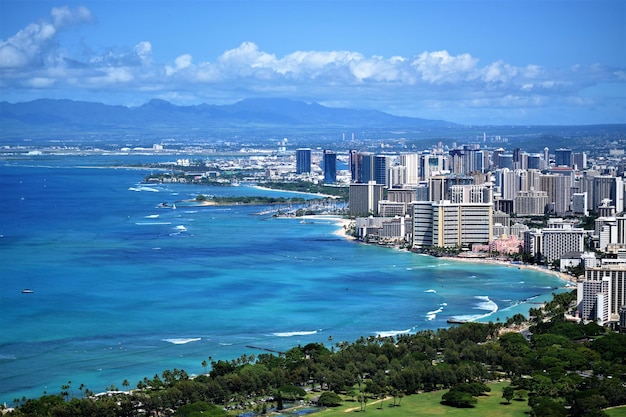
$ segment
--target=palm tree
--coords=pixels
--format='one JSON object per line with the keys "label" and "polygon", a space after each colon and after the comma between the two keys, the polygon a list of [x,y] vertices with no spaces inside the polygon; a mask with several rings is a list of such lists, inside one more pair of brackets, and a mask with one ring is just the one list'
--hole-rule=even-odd
{"label": "palm tree", "polygon": [[205,375],[207,372],[207,367],[208,365],[206,360],[203,360],[201,364],[202,368],[203,367]]}

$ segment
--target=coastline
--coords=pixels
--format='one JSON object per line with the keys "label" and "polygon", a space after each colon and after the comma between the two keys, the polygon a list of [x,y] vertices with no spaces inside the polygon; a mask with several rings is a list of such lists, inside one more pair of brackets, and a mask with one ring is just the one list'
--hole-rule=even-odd
{"label": "coastline", "polygon": [[344,238],[348,240],[353,240],[353,237],[347,234],[346,231],[354,221],[343,217],[341,215],[321,214],[315,214],[313,215],[307,215],[295,217],[293,216],[279,216],[279,218],[299,219],[301,222],[305,223],[309,220],[313,221],[318,220],[331,221],[339,227],[333,232],[333,235]]}
{"label": "coastline", "polygon": [[446,260],[479,264],[488,264],[520,269],[527,269],[546,274],[552,275],[557,277],[567,284],[572,284],[575,282],[576,278],[563,272],[552,270],[536,265],[521,263],[513,263],[509,261],[505,261],[492,258],[476,257],[448,256],[442,256],[441,258]]}
{"label": "coastline", "polygon": [[278,191],[287,193],[302,194],[318,196],[320,197],[327,198],[337,199],[338,197],[334,195],[330,195],[326,194],[316,193],[301,191],[286,190],[270,188],[257,185],[246,185],[247,187],[254,188],[261,190],[270,191]]}

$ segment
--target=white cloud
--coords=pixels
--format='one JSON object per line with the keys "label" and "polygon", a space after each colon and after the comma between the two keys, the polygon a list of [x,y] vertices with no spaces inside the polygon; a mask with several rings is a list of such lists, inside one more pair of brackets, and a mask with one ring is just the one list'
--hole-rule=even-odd
{"label": "white cloud", "polygon": [[7,40],[0,40],[0,68],[16,69],[42,66],[47,60],[55,60],[55,56],[58,52],[54,41],[58,32],[68,26],[91,21],[91,14],[87,8],[83,7],[72,9],[65,7],[51,9],[51,21],[39,23],[32,23]]}
{"label": "white cloud", "polygon": [[109,48],[86,56],[72,56],[59,45],[58,32],[69,26],[93,21],[90,11],[84,8],[53,8],[48,21],[30,24],[9,39],[0,41],[0,84],[19,96],[21,89],[36,89],[39,94],[47,88],[84,95],[79,89],[96,90],[116,85],[120,95],[139,94],[147,100],[154,97],[169,97],[189,103],[208,101],[218,96],[222,102],[257,95],[306,97],[307,101],[338,103],[360,108],[384,104],[391,108],[431,109],[437,111],[455,106],[459,108],[535,108],[556,103],[593,104],[594,97],[579,98],[583,91],[595,86],[626,82],[626,68],[609,68],[601,65],[587,66],[578,65],[568,69],[552,69],[532,63],[520,67],[501,60],[480,64],[478,58],[466,53],[454,55],[445,50],[422,52],[413,56],[366,56],[357,51],[338,50],[320,51],[299,50],[280,56],[262,49],[252,41],[244,42],[211,60],[183,53],[170,62],[154,62],[153,45],[147,39],[132,46]]}
{"label": "white cloud", "polygon": [[467,53],[456,56],[451,56],[446,50],[431,52],[424,52],[414,59],[411,65],[421,77],[421,79],[429,83],[439,84],[444,83],[454,83],[473,79],[477,76],[476,72],[478,60]]}
{"label": "white cloud", "polygon": [[133,50],[135,54],[139,57],[143,65],[148,65],[152,64],[152,47],[151,43],[146,41],[142,41],[136,45]]}
{"label": "white cloud", "polygon": [[192,65],[192,60],[193,60],[192,56],[188,54],[184,54],[176,58],[173,66],[166,66],[165,69],[167,75],[170,76],[183,69],[188,68]]}
{"label": "white cloud", "polygon": [[92,16],[90,11],[86,7],[82,6],[78,7],[74,9],[70,9],[70,8],[66,6],[64,7],[56,7],[52,9],[51,14],[53,19],[53,23],[55,27],[61,27],[73,24],[89,22],[92,21]]}

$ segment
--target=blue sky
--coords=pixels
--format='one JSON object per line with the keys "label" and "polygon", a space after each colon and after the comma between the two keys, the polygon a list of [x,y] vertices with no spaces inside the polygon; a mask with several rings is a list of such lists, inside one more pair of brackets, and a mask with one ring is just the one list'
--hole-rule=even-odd
{"label": "blue sky", "polygon": [[251,97],[286,97],[330,106],[380,110],[395,114],[471,124],[571,124],[626,123],[626,0],[404,0],[370,1],[350,0],[232,1],[194,0],[102,0],[72,1],[0,0],[0,100],[16,102],[42,98],[65,98],[131,106],[140,105],[156,97],[181,105],[204,103],[225,104]]}

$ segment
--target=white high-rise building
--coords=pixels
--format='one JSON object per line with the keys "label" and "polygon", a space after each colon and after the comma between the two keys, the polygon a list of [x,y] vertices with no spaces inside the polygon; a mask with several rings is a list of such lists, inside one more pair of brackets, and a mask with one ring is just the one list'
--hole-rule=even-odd
{"label": "white high-rise building", "polygon": [[419,165],[420,155],[416,153],[408,153],[399,155],[399,165],[405,167],[405,184],[410,185],[417,185],[420,179],[419,176]]}
{"label": "white high-rise building", "polygon": [[584,252],[584,241],[586,233],[585,229],[575,228],[565,222],[554,227],[543,229],[542,234],[542,255],[546,263],[550,264],[554,261],[559,259],[564,254],[570,252]]}
{"label": "white high-rise building", "polygon": [[626,304],[626,262],[622,259],[603,259],[600,266],[593,267],[585,269],[585,280],[579,284],[578,298],[579,306],[579,310],[583,319],[596,320],[600,320],[602,325],[608,321],[617,322],[619,319],[619,314],[620,308]]}

